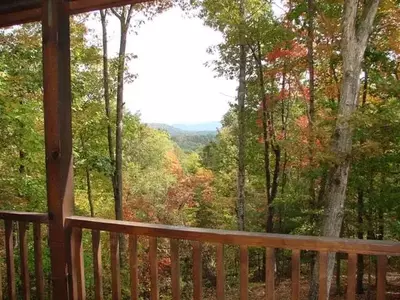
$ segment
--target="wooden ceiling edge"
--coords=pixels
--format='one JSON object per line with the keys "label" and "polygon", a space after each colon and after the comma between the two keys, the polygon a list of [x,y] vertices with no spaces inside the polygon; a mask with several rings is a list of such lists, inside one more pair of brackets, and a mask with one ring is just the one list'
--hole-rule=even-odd
{"label": "wooden ceiling edge", "polygon": [[[69,14],[73,15],[81,13],[85,13],[93,11],[126,5],[135,4],[154,1],[155,0],[77,0],[79,1],[67,2],[66,4],[68,7]],[[17,12],[0,15],[0,28],[9,27],[14,25],[18,25],[27,23],[40,21],[42,17],[42,11],[41,7],[36,9],[30,9]]]}

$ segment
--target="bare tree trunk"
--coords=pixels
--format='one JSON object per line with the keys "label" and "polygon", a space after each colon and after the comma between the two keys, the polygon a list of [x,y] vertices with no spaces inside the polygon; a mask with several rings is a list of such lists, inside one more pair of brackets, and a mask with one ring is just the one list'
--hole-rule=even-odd
{"label": "bare tree trunk", "polygon": [[[358,239],[364,239],[364,216],[363,218],[364,212],[364,189],[361,185],[358,190],[357,205],[357,210],[358,230],[357,235]],[[357,277],[356,294],[364,294],[364,286],[363,282],[364,274],[364,256],[360,254],[357,257]],[[362,108],[366,103],[368,92],[368,72],[365,68],[364,73],[365,73],[364,78],[363,94],[362,99]],[[365,142],[361,141],[361,144]]]}
{"label": "bare tree trunk", "polygon": [[89,204],[90,212],[91,217],[94,217],[94,208],[92,194],[91,182],[90,175],[90,170],[88,166],[86,166],[86,173],[87,191],[88,200]]}
{"label": "bare tree trunk", "polygon": [[[341,88],[341,95],[337,120],[333,140],[332,151],[335,156],[335,160],[330,169],[328,174],[325,193],[326,204],[322,232],[323,236],[335,237],[339,237],[342,224],[344,212],[344,204],[346,193],[350,163],[350,158],[352,146],[352,129],[350,123],[350,119],[357,106],[360,82],[361,64],[378,6],[380,0],[370,0],[366,2],[363,8],[362,15],[357,18],[358,4],[358,0],[346,0],[344,6],[344,15],[342,21],[342,42],[343,76]],[[335,253],[330,253],[328,263],[327,286],[329,292],[331,284],[335,260],[334,261]],[[314,282],[310,293],[310,299],[317,299],[317,282]],[[318,262],[314,269],[315,275],[318,271]]]}
{"label": "bare tree trunk", "polygon": [[101,10],[100,13],[101,17],[102,31],[103,57],[103,85],[104,91],[105,111],[107,122],[107,130],[108,148],[110,161],[113,172],[111,175],[112,187],[113,187],[114,199],[116,198],[115,187],[114,173],[115,163],[115,157],[113,147],[112,129],[111,120],[110,96],[109,87],[109,77],[108,54],[108,48],[107,25],[106,18],[107,14],[106,10]]}
{"label": "bare tree trunk", "polygon": [[240,37],[239,54],[239,76],[238,99],[238,159],[237,190],[237,209],[238,229],[243,231],[245,228],[245,108],[246,86],[246,44],[244,40],[243,24],[245,15],[244,0],[240,0],[240,6],[241,22],[239,30]]}

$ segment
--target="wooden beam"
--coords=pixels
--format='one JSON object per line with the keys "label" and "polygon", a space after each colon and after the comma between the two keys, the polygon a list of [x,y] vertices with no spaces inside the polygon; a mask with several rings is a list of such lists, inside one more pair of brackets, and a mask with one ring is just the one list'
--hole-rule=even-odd
{"label": "wooden beam", "polygon": [[280,234],[220,230],[199,228],[174,226],[158,224],[151,224],[139,222],[131,222],[106,219],[73,216],[67,218],[67,226],[113,232],[174,239],[191,240],[212,243],[218,243],[259,247],[267,246],[273,248],[310,250],[317,251],[353,253],[371,255],[383,255],[400,256],[400,242],[350,239],[309,236],[299,236]]}
{"label": "wooden beam", "polygon": [[[63,6],[69,15],[73,15],[103,9],[120,6],[148,2],[155,0],[76,0],[71,2],[64,2]],[[38,8],[34,9],[27,9],[10,13],[0,14],[0,28],[5,27],[21,24],[40,21],[42,18],[42,8]]]}
{"label": "wooden beam", "polygon": [[70,46],[70,35],[69,16],[63,5],[63,0],[43,0],[43,16],[42,20],[43,36],[43,70],[44,104],[45,143],[47,198],[49,221],[49,244],[50,252],[53,299],[68,300],[70,291],[68,287],[69,277],[71,270],[71,249],[65,229],[65,219],[73,213],[73,168],[72,145],[71,98]]}

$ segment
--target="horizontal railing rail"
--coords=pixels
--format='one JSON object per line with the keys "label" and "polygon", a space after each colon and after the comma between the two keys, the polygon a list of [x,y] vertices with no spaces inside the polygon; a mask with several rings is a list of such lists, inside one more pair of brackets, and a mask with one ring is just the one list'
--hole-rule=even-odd
{"label": "horizontal railing rail", "polygon": [[291,257],[292,299],[300,299],[300,255],[302,250],[318,252],[319,271],[318,286],[319,299],[327,300],[327,274],[329,253],[347,253],[347,299],[356,299],[355,291],[357,266],[357,255],[377,255],[377,280],[376,299],[381,300],[385,299],[386,293],[386,273],[388,256],[400,256],[400,243],[389,241],[379,241],[273,234],[218,230],[121,221],[74,216],[66,218],[66,225],[71,233],[71,241],[74,294],[77,299],[85,299],[85,276],[83,259],[82,230],[92,230],[92,243],[95,291],[95,299],[103,299],[101,253],[100,232],[110,232],[111,277],[112,299],[121,300],[121,288],[118,238],[120,234],[127,234],[129,242],[129,253],[131,292],[131,299],[139,299],[138,264],[138,236],[148,237],[149,245],[150,298],[155,300],[159,299],[157,252],[157,246],[158,238],[166,238],[170,240],[171,281],[172,299],[180,300],[181,296],[180,279],[179,240],[189,240],[192,244],[192,260],[193,299],[198,300],[202,299],[202,243],[210,243],[216,245],[216,294],[218,300],[226,299],[225,287],[224,245],[239,245],[239,292],[241,300],[247,300],[249,291],[249,264],[248,247],[260,247],[265,248],[265,291],[266,299],[275,300],[275,249],[290,249],[292,253]]}
{"label": "horizontal railing rail", "polygon": [[46,213],[27,212],[9,211],[8,211],[0,210],[0,219],[5,220],[19,221],[23,221],[33,223],[48,223],[48,214]]}
{"label": "horizontal railing rail", "polygon": [[[15,240],[14,236],[18,236],[18,242],[20,261],[19,273],[21,284],[21,292],[23,299],[30,300],[31,290],[30,277],[28,263],[28,231],[30,228],[29,224],[33,223],[33,242],[34,254],[35,276],[35,293],[36,299],[41,300],[45,298],[45,293],[42,246],[42,234],[41,225],[48,223],[48,215],[44,213],[5,211],[0,211],[0,219],[4,220],[5,236],[5,249],[7,276],[6,282],[7,286],[7,299],[13,300],[17,299],[16,282],[16,277],[14,257]],[[18,229],[18,233],[14,233],[14,229]],[[0,295],[2,291],[0,279]],[[17,223],[18,227],[14,226]]]}
{"label": "horizontal railing rail", "polygon": [[371,255],[381,255],[400,256],[400,242],[335,238],[310,236],[303,236],[279,234],[271,234],[251,232],[220,230],[166,225],[112,220],[96,218],[73,216],[66,219],[67,227],[73,227],[103,231],[154,237],[178,239],[190,240],[203,242],[227,244],[277,248],[284,249],[294,249],[314,251],[338,252]]}

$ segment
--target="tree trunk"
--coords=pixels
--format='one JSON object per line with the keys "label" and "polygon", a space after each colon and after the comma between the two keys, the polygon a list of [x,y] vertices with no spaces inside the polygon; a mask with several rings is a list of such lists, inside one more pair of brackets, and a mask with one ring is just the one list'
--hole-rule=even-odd
{"label": "tree trunk", "polygon": [[239,54],[239,76],[238,99],[238,159],[237,190],[237,209],[238,229],[243,231],[245,228],[245,114],[246,80],[245,76],[246,74],[246,44],[244,40],[245,38],[243,30],[243,25],[245,13],[244,4],[244,0],[240,0],[240,6],[241,22],[239,30],[240,37]]}
{"label": "tree trunk", "polygon": [[[344,6],[344,14],[342,22],[342,52],[343,64],[342,71],[343,77],[341,87],[341,94],[338,115],[333,140],[332,151],[335,157],[335,161],[330,168],[327,179],[325,194],[326,203],[323,224],[322,235],[330,237],[339,237],[343,219],[344,211],[344,204],[350,167],[350,160],[352,145],[352,129],[350,124],[350,120],[357,105],[360,82],[361,64],[378,6],[380,0],[373,0],[367,1],[363,8],[362,15],[357,18],[358,0],[346,0]],[[335,259],[334,261],[335,253],[329,253],[327,277],[327,287],[329,292],[331,284]],[[317,289],[318,283],[315,281],[309,294],[311,299],[317,299]],[[317,274],[319,266],[317,262],[314,269],[314,273]]]}
{"label": "tree trunk", "polygon": [[[118,56],[117,79],[116,120],[116,128],[115,159],[114,181],[115,185],[115,216],[117,220],[123,220],[122,188],[122,167],[123,155],[122,150],[123,146],[122,142],[123,134],[124,98],[124,82],[125,66],[126,50],[128,31],[133,11],[133,4],[128,7],[123,7],[120,14],[115,9],[111,9],[114,14],[120,21],[120,46]],[[122,233],[119,237],[121,265],[123,265],[122,259],[125,251],[125,239]]]}
{"label": "tree trunk", "polygon": [[107,28],[106,17],[107,13],[105,10],[101,10],[100,13],[101,17],[102,31],[103,55],[103,85],[104,91],[105,111],[107,122],[107,130],[108,148],[110,161],[112,169],[111,179],[113,188],[114,198],[116,197],[115,190],[114,170],[115,166],[115,157],[113,147],[112,129],[111,120],[110,96],[109,87],[109,78],[108,55],[108,45]]}
{"label": "tree trunk", "polygon": [[92,196],[91,180],[90,177],[90,170],[88,166],[86,166],[86,174],[87,192],[88,200],[89,204],[90,212],[91,217],[94,217],[94,208]]}

